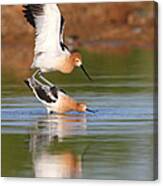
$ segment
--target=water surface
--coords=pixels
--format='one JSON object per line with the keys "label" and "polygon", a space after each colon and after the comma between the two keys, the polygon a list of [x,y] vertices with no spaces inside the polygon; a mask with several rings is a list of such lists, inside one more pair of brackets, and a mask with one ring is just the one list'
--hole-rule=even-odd
{"label": "water surface", "polygon": [[152,51],[138,50],[132,50],[125,54],[100,54],[90,53],[83,51],[85,65],[94,80],[93,83],[87,80],[79,69],[75,71],[72,75],[64,75],[57,73],[50,73],[47,77],[65,90],[77,100],[86,102],[90,108],[96,110],[96,114],[90,113],[79,113],[73,112],[60,115],[47,115],[46,111],[38,101],[34,98],[32,94],[25,85],[22,78],[15,69],[12,74],[10,68],[3,65],[2,80],[2,176],[27,177],[49,177],[72,178],[111,179],[123,179],[152,180],[154,176],[153,169],[153,142],[154,138],[153,131],[153,84],[154,86],[153,77],[153,55]]}

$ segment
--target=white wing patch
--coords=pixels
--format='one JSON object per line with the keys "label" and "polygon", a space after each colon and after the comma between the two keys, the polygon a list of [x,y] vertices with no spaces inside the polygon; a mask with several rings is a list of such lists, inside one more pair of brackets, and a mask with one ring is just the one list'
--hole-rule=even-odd
{"label": "white wing patch", "polygon": [[60,12],[56,4],[45,4],[43,8],[43,15],[39,15],[35,17],[36,29],[35,49],[35,54],[39,53],[40,52],[53,52],[57,54],[61,50],[60,47],[60,16],[61,18]]}

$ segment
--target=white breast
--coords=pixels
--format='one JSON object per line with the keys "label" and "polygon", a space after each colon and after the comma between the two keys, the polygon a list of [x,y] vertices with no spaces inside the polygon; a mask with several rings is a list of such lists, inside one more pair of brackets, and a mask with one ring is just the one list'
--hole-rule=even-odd
{"label": "white breast", "polygon": [[31,68],[40,68],[42,72],[57,71],[57,70],[60,71],[60,70],[64,64],[67,60],[69,56],[69,54],[63,54],[59,56],[55,56],[53,53],[49,52],[47,54],[47,52],[45,53],[41,53],[40,55],[36,55],[35,57],[32,65]]}

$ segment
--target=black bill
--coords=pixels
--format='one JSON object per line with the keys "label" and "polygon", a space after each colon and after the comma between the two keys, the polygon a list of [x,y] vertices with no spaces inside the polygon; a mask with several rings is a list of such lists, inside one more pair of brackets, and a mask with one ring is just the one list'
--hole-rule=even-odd
{"label": "black bill", "polygon": [[87,108],[86,111],[93,113],[97,112],[93,110]]}
{"label": "black bill", "polygon": [[88,79],[92,81],[91,77],[89,75],[85,69],[83,65],[80,66],[83,71],[87,77]]}

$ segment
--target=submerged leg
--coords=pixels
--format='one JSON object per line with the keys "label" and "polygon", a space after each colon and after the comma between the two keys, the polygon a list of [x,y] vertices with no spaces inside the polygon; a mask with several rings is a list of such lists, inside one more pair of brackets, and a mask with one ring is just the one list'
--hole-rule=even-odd
{"label": "submerged leg", "polygon": [[39,75],[40,79],[41,79],[46,83],[51,86],[54,86],[54,84],[53,84],[44,77],[42,72],[40,70]]}

